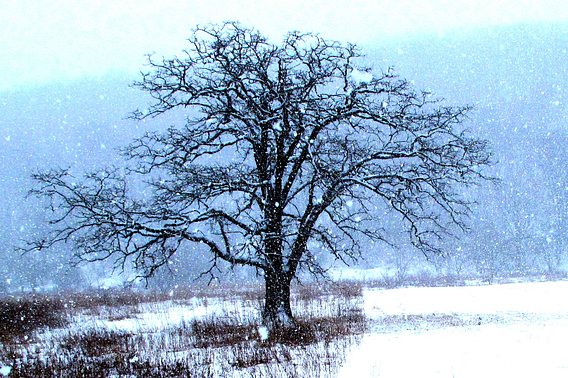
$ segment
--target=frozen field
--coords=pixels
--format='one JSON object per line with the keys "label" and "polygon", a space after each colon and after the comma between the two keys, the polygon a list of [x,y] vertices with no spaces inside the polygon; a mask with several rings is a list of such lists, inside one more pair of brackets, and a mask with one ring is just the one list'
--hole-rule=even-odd
{"label": "frozen field", "polygon": [[[325,334],[351,327],[348,338],[341,335],[307,344],[266,344],[255,319],[260,302],[258,298],[233,295],[147,301],[132,305],[94,306],[72,310],[71,322],[65,327],[42,331],[27,342],[4,345],[0,350],[0,376],[35,377],[34,370],[46,360],[53,374],[44,376],[61,376],[58,372],[75,371],[69,376],[130,378],[135,376],[178,377],[190,370],[195,377],[270,377],[415,378],[444,377],[451,378],[568,377],[568,281],[479,286],[393,289],[364,289],[349,297],[347,288],[321,296],[296,294],[294,301],[296,315],[303,319],[314,319],[312,324],[327,324]],[[95,371],[109,361],[120,362],[115,369],[104,367]],[[351,315],[363,313],[367,319],[365,327],[365,321]],[[92,371],[87,376],[82,372],[87,364]],[[150,366],[149,374],[139,375],[146,366]],[[240,331],[245,338],[232,342]],[[184,363],[175,371],[177,361]]]}
{"label": "frozen field", "polygon": [[365,312],[372,322],[370,334],[365,335],[361,344],[348,355],[346,364],[342,367],[339,376],[347,378],[379,377],[383,378],[428,377],[468,378],[491,377],[568,377],[568,282],[540,282],[485,286],[434,288],[415,288],[365,291]]}

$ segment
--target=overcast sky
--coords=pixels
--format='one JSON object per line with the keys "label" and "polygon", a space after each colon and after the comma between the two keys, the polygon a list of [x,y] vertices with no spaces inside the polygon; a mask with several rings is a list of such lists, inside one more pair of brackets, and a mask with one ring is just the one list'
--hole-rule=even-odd
{"label": "overcast sky", "polygon": [[443,36],[456,30],[522,23],[568,21],[568,2],[564,0],[324,0],[248,0],[241,1],[201,0],[0,0],[0,71],[2,75],[0,90],[106,74],[113,71],[118,74],[135,72],[142,68],[145,53],[152,52],[168,55],[177,53],[186,46],[184,42],[194,25],[236,19],[246,26],[253,26],[277,42],[289,30],[314,31],[327,38],[353,42],[362,45],[402,38],[407,39],[426,34]]}

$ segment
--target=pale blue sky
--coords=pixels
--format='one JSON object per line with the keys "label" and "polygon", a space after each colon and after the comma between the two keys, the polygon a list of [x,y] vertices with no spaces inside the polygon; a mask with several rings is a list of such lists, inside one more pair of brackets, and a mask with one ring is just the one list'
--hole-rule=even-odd
{"label": "pale blue sky", "polygon": [[395,38],[412,38],[417,35],[430,34],[443,36],[456,30],[521,23],[568,21],[568,2],[564,0],[422,0],[283,0],[279,1],[257,0],[232,1],[206,0],[0,0],[0,71],[2,75],[0,90],[112,73],[134,73],[142,68],[145,53],[154,51],[161,55],[175,54],[185,47],[185,41],[194,25],[227,20],[239,20],[246,26],[253,26],[277,41],[288,31],[294,30],[319,32],[323,37],[363,44],[378,43]]}

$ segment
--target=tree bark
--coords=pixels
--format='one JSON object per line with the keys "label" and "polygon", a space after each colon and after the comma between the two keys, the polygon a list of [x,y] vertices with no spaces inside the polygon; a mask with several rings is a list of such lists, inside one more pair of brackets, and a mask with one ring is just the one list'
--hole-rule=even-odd
{"label": "tree bark", "polygon": [[265,302],[262,316],[264,325],[271,329],[295,328],[296,323],[293,317],[290,302],[291,279],[283,272],[271,272],[265,271]]}

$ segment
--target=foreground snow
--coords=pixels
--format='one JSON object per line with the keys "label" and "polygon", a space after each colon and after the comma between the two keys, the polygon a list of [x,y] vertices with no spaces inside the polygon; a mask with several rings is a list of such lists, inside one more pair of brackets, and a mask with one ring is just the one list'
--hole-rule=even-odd
{"label": "foreground snow", "polygon": [[365,312],[373,321],[373,330],[350,355],[339,376],[347,378],[379,377],[384,378],[427,377],[446,377],[450,378],[479,377],[568,377],[568,282],[545,282],[469,287],[427,288],[414,288],[390,290],[370,290],[365,292]]}

